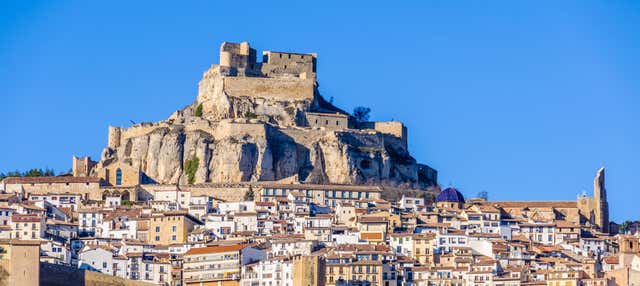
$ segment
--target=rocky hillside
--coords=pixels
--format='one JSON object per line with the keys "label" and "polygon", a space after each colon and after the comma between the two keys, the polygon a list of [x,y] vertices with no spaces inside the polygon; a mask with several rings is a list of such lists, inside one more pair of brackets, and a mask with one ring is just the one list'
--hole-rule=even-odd
{"label": "rocky hillside", "polygon": [[[141,170],[148,178],[159,183],[177,183],[231,182],[287,180],[314,183],[402,185],[414,187],[424,187],[435,182],[426,172],[431,168],[418,164],[410,155],[402,138],[373,129],[357,129],[357,122],[352,124],[350,128],[334,129],[311,127],[305,123],[305,113],[310,112],[346,114],[341,110],[325,101],[318,92],[315,78],[297,78],[288,74],[253,78],[238,74],[232,67],[214,65],[204,74],[199,86],[199,94],[192,104],[174,113],[165,121],[139,124],[126,128],[110,127],[109,144],[102,153],[101,161],[96,165],[94,172],[115,163],[125,163]],[[197,164],[193,180],[189,182],[187,164]]]}

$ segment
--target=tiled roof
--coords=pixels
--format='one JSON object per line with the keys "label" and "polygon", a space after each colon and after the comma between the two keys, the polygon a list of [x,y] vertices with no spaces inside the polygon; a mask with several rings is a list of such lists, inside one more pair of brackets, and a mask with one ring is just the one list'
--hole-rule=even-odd
{"label": "tiled roof", "polygon": [[189,250],[184,254],[187,255],[192,255],[205,254],[214,253],[231,252],[238,251],[247,247],[249,245],[245,244],[237,244],[235,245],[213,246],[198,248],[193,248]]}
{"label": "tiled roof", "polygon": [[55,183],[99,183],[101,180],[101,178],[95,177],[84,177],[62,176],[51,176],[49,177],[10,177],[6,178],[3,182],[7,184],[32,184]]}
{"label": "tiled roof", "polygon": [[41,216],[36,214],[14,214],[13,216],[12,214],[11,220],[14,222],[40,222],[41,220]]}
{"label": "tiled roof", "polygon": [[482,202],[482,204],[486,204],[493,205],[498,207],[507,208],[526,208],[524,207],[533,208],[577,208],[577,201],[490,201],[488,202]]}

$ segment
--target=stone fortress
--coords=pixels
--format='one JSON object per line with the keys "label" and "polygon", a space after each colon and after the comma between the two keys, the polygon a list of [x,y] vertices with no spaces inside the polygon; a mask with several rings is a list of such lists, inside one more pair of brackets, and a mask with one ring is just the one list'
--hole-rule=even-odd
{"label": "stone fortress", "polygon": [[[316,78],[317,55],[268,51],[262,53],[262,62],[257,62],[256,51],[247,43],[224,43],[220,46],[219,64],[212,65],[204,74],[200,81],[196,100],[188,106],[175,112],[166,120],[154,123],[140,123],[126,128],[109,126],[108,143],[98,163],[86,158],[74,158],[74,174],[100,177],[113,186],[141,183],[159,183],[170,184],[278,181],[324,184],[358,184],[402,186],[412,188],[425,188],[437,184],[437,172],[428,166],[417,162],[409,153],[407,145],[407,128],[400,122],[362,122],[325,100],[319,93]],[[193,180],[189,183],[185,168],[186,163],[197,159],[198,166]]]}

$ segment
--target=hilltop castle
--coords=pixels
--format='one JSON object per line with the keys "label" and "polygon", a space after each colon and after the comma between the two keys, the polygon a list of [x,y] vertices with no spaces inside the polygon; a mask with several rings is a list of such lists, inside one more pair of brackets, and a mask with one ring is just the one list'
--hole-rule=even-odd
{"label": "hilltop castle", "polygon": [[[213,64],[204,74],[198,85],[198,95],[192,104],[175,112],[166,120],[153,123],[140,123],[126,128],[109,126],[107,144],[99,162],[91,162],[84,158],[74,159],[74,173],[98,176],[114,185],[139,181],[176,184],[272,181],[284,180],[304,183],[341,184],[380,184],[401,185],[414,188],[424,188],[437,184],[437,171],[424,164],[418,164],[408,151],[407,127],[399,121],[373,122],[359,120],[324,99],[320,94],[316,77],[317,54],[262,51],[262,62],[257,61],[256,51],[247,43],[224,43],[219,47],[219,64]],[[198,159],[196,174],[187,174],[184,167],[187,162]]]}

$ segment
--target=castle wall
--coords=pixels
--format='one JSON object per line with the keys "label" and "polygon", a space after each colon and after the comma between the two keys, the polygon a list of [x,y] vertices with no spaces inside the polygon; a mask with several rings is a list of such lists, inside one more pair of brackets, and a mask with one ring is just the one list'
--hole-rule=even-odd
{"label": "castle wall", "polygon": [[255,51],[252,50],[247,42],[243,42],[238,44],[236,43],[223,42],[220,49],[220,65],[225,66],[244,69],[250,64],[255,62]]}
{"label": "castle wall", "polygon": [[121,142],[121,127],[109,126],[108,129],[108,147],[114,149],[120,146]]}
{"label": "castle wall", "polygon": [[401,139],[405,147],[407,146],[407,129],[405,125],[400,122],[396,121],[390,121],[386,122],[362,122],[358,124],[361,129],[373,129],[379,132],[392,135]]}
{"label": "castle wall", "polygon": [[75,177],[80,177],[89,176],[90,174],[91,169],[96,165],[96,162],[92,161],[89,157],[79,157],[73,156],[72,159],[72,175]]}
{"label": "castle wall", "polygon": [[214,138],[218,139],[240,135],[250,134],[257,137],[266,137],[266,126],[262,123],[254,123],[248,122],[243,119],[240,119],[232,121],[222,121],[213,133]]}
{"label": "castle wall", "polygon": [[238,97],[246,96],[247,97],[257,97],[278,99],[285,100],[309,100],[313,99],[314,93],[314,80],[310,79],[284,78],[280,78],[276,79],[272,78],[244,77],[224,77],[223,86],[224,84],[224,90],[229,96]]}
{"label": "castle wall", "polygon": [[302,78],[315,79],[315,71],[316,56],[313,54],[304,54],[288,53],[265,51],[263,54],[263,63],[261,63],[261,70],[262,74],[268,77],[278,77],[288,75],[293,75]]}

